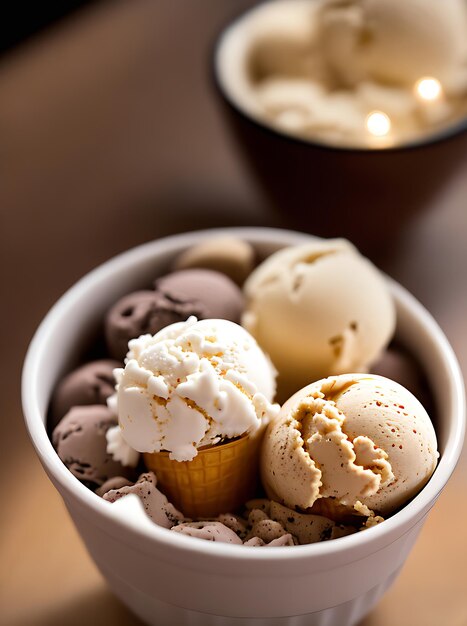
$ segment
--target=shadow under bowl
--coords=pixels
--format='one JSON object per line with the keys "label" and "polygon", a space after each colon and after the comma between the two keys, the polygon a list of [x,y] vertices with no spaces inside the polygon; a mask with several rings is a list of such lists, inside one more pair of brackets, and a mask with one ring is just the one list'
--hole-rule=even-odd
{"label": "shadow under bowl", "polygon": [[417,213],[425,209],[464,161],[467,154],[467,116],[442,129],[402,145],[385,148],[352,148],[331,146],[322,141],[303,138],[283,132],[258,116],[253,116],[240,104],[230,80],[228,56],[238,28],[258,9],[254,7],[229,24],[219,35],[213,50],[212,67],[215,88],[221,102],[224,116],[233,136],[257,183],[269,203],[286,219],[288,226],[326,237],[342,236],[352,240],[363,253],[375,260],[384,257],[394,245],[394,240]]}

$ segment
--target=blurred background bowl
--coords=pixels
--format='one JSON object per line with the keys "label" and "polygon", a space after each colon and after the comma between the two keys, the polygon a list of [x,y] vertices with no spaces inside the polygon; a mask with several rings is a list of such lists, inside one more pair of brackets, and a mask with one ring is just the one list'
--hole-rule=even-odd
{"label": "blurred background bowl", "polygon": [[467,151],[467,116],[442,129],[404,144],[386,148],[350,148],[327,145],[322,141],[292,136],[275,127],[265,119],[250,114],[240,102],[232,83],[239,70],[232,71],[231,58],[238,54],[237,38],[241,27],[258,8],[254,7],[240,15],[221,32],[216,42],[213,53],[214,82],[223,105],[225,118],[259,186],[270,203],[297,228],[325,237],[344,236],[351,240],[366,254],[379,262],[394,247],[394,241],[416,213],[421,212],[462,164]]}

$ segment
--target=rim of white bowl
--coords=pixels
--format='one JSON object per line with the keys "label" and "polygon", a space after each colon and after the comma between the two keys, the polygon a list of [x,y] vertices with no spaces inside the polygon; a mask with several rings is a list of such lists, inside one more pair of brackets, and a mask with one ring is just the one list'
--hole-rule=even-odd
{"label": "rim of white bowl", "polygon": [[96,524],[111,532],[104,524],[115,525],[128,532],[166,546],[175,552],[246,561],[289,561],[334,556],[345,553],[351,554],[365,546],[368,551],[373,546],[377,550],[393,542],[393,533],[398,527],[405,526],[409,529],[418,522],[422,513],[430,508],[453,472],[461,452],[465,429],[465,394],[462,374],[455,354],[443,332],[429,312],[402,286],[388,278],[391,291],[396,300],[412,313],[434,341],[448,374],[447,381],[451,388],[453,420],[454,424],[435,472],[421,492],[399,511],[380,524],[362,532],[330,541],[306,545],[283,547],[279,550],[263,548],[259,550],[247,547],[216,542],[208,542],[174,533],[155,524],[141,529],[133,520],[115,514],[110,503],[99,497],[75,478],[58,457],[47,433],[45,420],[38,405],[38,372],[56,323],[64,316],[93,284],[109,280],[121,269],[130,264],[136,264],[154,253],[170,252],[177,246],[189,245],[211,236],[237,236],[253,242],[277,245],[290,245],[316,238],[311,235],[290,230],[260,227],[237,227],[195,231],[167,237],[137,246],[112,258],[87,274],[71,287],[51,308],[39,326],[29,346],[22,373],[22,402],[26,426],[37,453],[48,473],[73,497],[96,516]]}

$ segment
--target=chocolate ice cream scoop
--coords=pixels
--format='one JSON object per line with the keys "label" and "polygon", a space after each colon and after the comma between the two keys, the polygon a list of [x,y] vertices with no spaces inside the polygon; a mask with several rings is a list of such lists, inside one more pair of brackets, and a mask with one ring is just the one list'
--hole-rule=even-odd
{"label": "chocolate ice cream scoop", "polygon": [[120,362],[108,359],[103,359],[90,362],[69,373],[58,385],[53,395],[49,428],[53,430],[63,416],[74,406],[92,405],[99,404],[105,405],[108,397],[114,393],[115,382],[113,374],[113,370],[122,366]]}
{"label": "chocolate ice cream scoop", "polygon": [[155,283],[156,292],[162,293],[167,298],[175,304],[191,304],[199,313],[193,312],[199,319],[224,319],[239,323],[244,305],[244,298],[242,292],[236,284],[225,275],[220,272],[208,269],[194,268],[175,272],[159,279]]}
{"label": "chocolate ice cream scoop", "polygon": [[109,408],[102,405],[74,406],[60,422],[53,432],[52,439],[54,445],[61,460],[78,479],[94,489],[100,486],[113,477],[119,476],[129,478],[133,475],[131,468],[124,467],[121,463],[113,460],[112,456],[107,453],[107,446],[106,433],[109,428],[117,424],[117,418]]}
{"label": "chocolate ice cream scoop", "polygon": [[124,487],[129,487],[133,485],[131,481],[121,476],[116,476],[108,480],[96,490],[96,494],[102,497],[109,492],[114,490],[117,491]]}
{"label": "chocolate ice cream scoop", "polygon": [[219,318],[238,322],[243,309],[243,296],[240,289],[226,276],[218,272],[202,269],[191,269],[172,273],[155,281],[155,291],[140,291],[125,296],[110,309],[105,319],[105,333],[110,354],[116,358],[123,359],[127,353],[129,340],[144,334],[153,335],[166,326],[176,322],[184,321],[194,314],[198,319]]}
{"label": "chocolate ice cream scoop", "polygon": [[144,334],[154,334],[165,326],[179,321],[183,321],[193,314],[198,315],[202,312],[199,308],[194,311],[193,304],[174,303],[161,293],[147,290],[135,292],[125,296],[116,303],[108,312],[105,321],[105,333],[109,352],[112,356],[123,360],[128,350],[128,341]]}
{"label": "chocolate ice cream scoop", "polygon": [[169,502],[167,498],[157,487],[157,480],[154,472],[148,472],[141,475],[138,480],[134,485],[126,485],[109,491],[102,495],[104,499],[110,502],[114,502],[128,494],[135,494],[140,498],[147,514],[155,523],[166,528],[170,528],[176,523],[184,519],[183,514],[179,511]]}

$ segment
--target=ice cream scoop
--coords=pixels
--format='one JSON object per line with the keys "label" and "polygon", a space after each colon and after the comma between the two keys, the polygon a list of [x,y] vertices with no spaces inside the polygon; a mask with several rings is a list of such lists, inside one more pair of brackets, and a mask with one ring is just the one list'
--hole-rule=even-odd
{"label": "ice cream scoop", "polygon": [[169,274],[155,281],[155,291],[148,290],[136,292],[123,297],[108,312],[105,322],[106,339],[111,355],[122,360],[128,351],[128,341],[144,334],[154,334],[169,324],[186,320],[189,316],[194,315],[198,318],[222,318],[238,322],[243,308],[243,297],[239,288],[225,275],[215,271],[206,269],[189,269]]}
{"label": "ice cream scoop", "polygon": [[155,290],[162,293],[168,298],[175,302],[191,302],[202,310],[198,318],[205,319],[226,319],[237,323],[240,319],[244,304],[242,291],[224,274],[213,269],[191,268],[178,271],[161,278],[155,282]]}
{"label": "ice cream scoop", "polygon": [[365,80],[373,80],[386,84],[413,86],[418,79],[428,76],[435,77],[443,83],[449,82],[454,72],[459,70],[466,58],[467,9],[464,0],[449,0],[442,2],[435,0],[354,0],[343,2],[339,0],[329,0],[322,3],[318,15],[320,47],[339,85],[352,85]]}
{"label": "ice cream scoop", "polygon": [[[266,520],[270,520],[280,525],[284,532],[289,533],[295,538],[295,543],[304,544],[314,543],[344,536],[356,532],[357,528],[353,526],[338,525],[332,520],[322,515],[306,513],[301,513],[270,500],[261,499],[251,501],[247,503],[247,508],[251,510],[248,520],[252,521],[252,513],[256,517],[256,521],[253,521],[252,531],[250,533],[254,531],[259,519]],[[262,516],[258,515],[262,512]]]}
{"label": "ice cream scoop", "polygon": [[204,240],[200,243],[188,249],[176,258],[173,269],[178,270],[197,268],[202,268],[214,270],[222,273],[229,277],[237,284],[241,285],[252,271],[255,261],[255,253],[253,247],[247,242],[240,239],[229,237],[215,237],[215,238]]}
{"label": "ice cream scoop", "polygon": [[394,512],[420,491],[434,471],[438,458],[436,434],[428,414],[418,400],[402,386],[386,378],[367,374],[349,374],[329,378],[313,383],[298,392],[284,404],[278,417],[268,428],[264,441],[261,462],[263,483],[269,497],[292,508],[309,509],[323,498],[363,515],[372,515],[373,511],[385,516]]}
{"label": "ice cream scoop", "polygon": [[251,274],[244,287],[247,300],[243,323],[272,360],[279,373],[279,397],[285,399],[300,388],[325,376],[352,371],[364,371],[380,354],[392,336],[395,325],[395,308],[384,279],[375,267],[346,240],[322,240],[284,249],[270,256]]}
{"label": "ice cream scoop", "polygon": [[94,489],[102,485],[112,477],[132,478],[133,470],[114,460],[107,452],[106,432],[118,422],[115,414],[104,405],[74,406],[63,418],[53,431],[52,438],[53,444],[61,460],[77,478]]}
{"label": "ice cream scoop", "polygon": [[101,404],[105,405],[108,397],[115,392],[115,381],[112,370],[122,366],[121,362],[108,359],[103,359],[90,362],[76,369],[69,374],[60,382],[55,391],[52,399],[49,429],[53,430],[63,416],[74,406]]}
{"label": "ice cream scoop", "polygon": [[189,517],[214,517],[220,513],[234,510],[253,495],[256,482],[258,445],[264,429],[270,418],[277,414],[279,407],[271,403],[275,390],[275,372],[270,362],[249,333],[237,324],[226,320],[200,320],[191,317],[187,322],[178,323],[167,327],[154,336],[147,335],[131,341],[125,369],[117,372],[117,408],[122,436],[131,448],[143,452],[146,466],[155,472],[165,494]]}
{"label": "ice cream scoop", "polygon": [[292,536],[284,531],[280,525],[270,520],[264,520],[264,522],[258,522],[257,526],[244,541],[230,528],[226,525],[218,521],[204,521],[183,523],[172,527],[171,530],[186,535],[206,540],[257,547],[262,546],[286,546],[295,545]]}
{"label": "ice cream scoop", "polygon": [[167,327],[155,335],[145,335],[131,341],[125,369],[117,372],[117,398],[119,421],[123,437],[132,448],[141,452],[169,451],[171,460],[189,461],[195,457],[199,448],[247,434],[254,435],[277,411],[277,407],[271,404],[275,390],[275,373],[268,359],[247,331],[233,322],[218,319],[197,321],[194,317]]}

